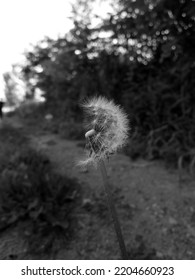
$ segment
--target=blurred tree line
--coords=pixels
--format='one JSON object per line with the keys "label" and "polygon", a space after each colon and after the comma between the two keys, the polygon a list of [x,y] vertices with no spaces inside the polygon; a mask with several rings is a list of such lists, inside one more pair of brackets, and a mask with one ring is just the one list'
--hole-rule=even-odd
{"label": "blurred tree line", "polygon": [[140,155],[152,158],[163,158],[175,162],[188,160],[192,164],[195,160],[195,64],[195,0],[112,0],[112,9],[106,19],[102,19],[98,25],[93,26],[92,6],[95,1],[77,0],[73,6],[72,13],[72,19],[74,23],[74,28],[62,38],[55,40],[46,38],[35,46],[33,50],[26,53],[26,64],[22,70],[23,77],[29,84],[33,94],[35,87],[43,91],[48,106],[52,106],[65,118],[72,118],[76,121],[81,119],[81,113],[78,102],[86,97],[94,95],[103,95],[114,100],[123,106],[130,117],[132,129],[131,144],[128,151],[133,158]]}

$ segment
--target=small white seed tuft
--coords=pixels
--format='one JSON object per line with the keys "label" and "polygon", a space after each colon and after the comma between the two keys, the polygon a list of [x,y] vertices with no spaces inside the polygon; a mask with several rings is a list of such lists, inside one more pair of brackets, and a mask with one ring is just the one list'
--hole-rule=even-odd
{"label": "small white seed tuft", "polygon": [[87,138],[95,134],[95,130],[93,129],[89,131],[85,134],[85,138]]}

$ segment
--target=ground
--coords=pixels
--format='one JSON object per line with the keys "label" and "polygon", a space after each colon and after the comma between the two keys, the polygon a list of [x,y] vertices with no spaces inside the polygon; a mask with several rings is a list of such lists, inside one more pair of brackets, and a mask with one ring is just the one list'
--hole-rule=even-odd
{"label": "ground", "polygon": [[[130,259],[195,259],[195,208],[194,203],[195,199],[194,178],[186,173],[179,176],[177,170],[168,168],[161,161],[146,161],[142,159],[133,162],[122,152],[111,158],[106,165],[114,199],[128,253]],[[77,166],[78,159],[82,158],[84,148],[84,142],[64,139],[49,130],[45,130],[40,126],[28,125],[20,119],[14,116],[3,121],[26,134],[32,148],[47,155],[51,162],[54,171],[70,177],[77,178],[80,188],[81,196],[75,207],[74,214],[77,219],[73,238],[61,245],[59,249],[51,254],[36,256],[27,251],[25,243],[20,234],[21,228],[28,225],[20,222],[14,228],[8,229],[0,233],[0,259],[8,258],[29,259],[38,258],[51,259],[121,259],[120,252],[107,205],[101,175],[98,170],[91,167],[87,170]]]}

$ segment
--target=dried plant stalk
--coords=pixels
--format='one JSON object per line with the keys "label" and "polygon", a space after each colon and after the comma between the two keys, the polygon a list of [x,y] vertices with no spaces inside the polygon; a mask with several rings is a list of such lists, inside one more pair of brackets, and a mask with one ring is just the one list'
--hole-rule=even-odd
{"label": "dried plant stalk", "polygon": [[104,162],[102,159],[98,164],[103,180],[103,182],[107,198],[108,204],[113,221],[114,226],[117,237],[119,244],[121,252],[122,259],[128,259],[128,257],[125,245],[124,240],[121,229],[120,224],[118,218],[113,200],[112,195],[109,184],[108,179],[108,178]]}

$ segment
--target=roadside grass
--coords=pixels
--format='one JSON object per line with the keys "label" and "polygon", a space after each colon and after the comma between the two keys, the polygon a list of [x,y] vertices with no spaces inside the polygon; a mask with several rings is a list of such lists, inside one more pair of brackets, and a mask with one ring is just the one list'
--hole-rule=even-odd
{"label": "roadside grass", "polygon": [[53,252],[66,243],[73,235],[76,218],[72,214],[74,208],[75,208],[80,196],[80,188],[76,180],[54,173],[50,161],[46,156],[35,151],[29,147],[27,138],[18,130],[10,126],[6,125],[0,129],[0,187],[1,191],[0,204],[0,232],[1,234],[8,229],[17,226],[21,223],[22,227],[21,234],[28,244],[28,252],[36,254],[43,253],[48,251]]}

